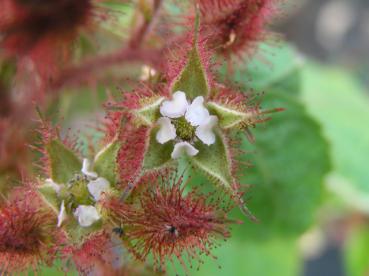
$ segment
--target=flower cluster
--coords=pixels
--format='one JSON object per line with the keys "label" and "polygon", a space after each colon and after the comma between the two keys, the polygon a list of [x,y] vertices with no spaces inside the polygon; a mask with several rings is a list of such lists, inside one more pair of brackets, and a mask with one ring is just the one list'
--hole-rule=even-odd
{"label": "flower cluster", "polygon": [[[273,0],[230,1],[226,0],[196,1],[196,15],[191,23],[191,31],[169,32],[174,36],[167,41],[161,31],[151,37],[162,1],[141,1],[137,7],[118,3],[104,3],[99,6],[118,6],[120,10],[138,8],[133,14],[134,34],[117,53],[72,68],[65,75],[83,72],[92,73],[96,66],[109,64],[126,59],[141,61],[142,75],[132,69],[139,87],[131,91],[123,91],[123,100],[116,99],[107,105],[107,115],[102,127],[97,127],[105,136],[97,147],[92,141],[88,151],[77,150],[76,140],[62,139],[63,131],[51,124],[37,105],[37,111],[42,122],[38,137],[42,140],[41,145],[34,146],[42,155],[38,164],[40,170],[31,177],[33,185],[25,185],[15,200],[9,197],[2,202],[0,197],[0,271],[6,274],[20,273],[30,269],[37,270],[39,265],[52,265],[54,258],[61,258],[66,272],[72,262],[81,275],[121,275],[139,262],[149,263],[149,270],[165,271],[167,263],[178,260],[187,271],[186,263],[194,259],[201,263],[204,255],[213,256],[211,252],[220,238],[224,240],[230,237],[229,224],[240,222],[228,218],[229,211],[237,205],[248,218],[255,219],[244,203],[237,172],[239,167],[238,156],[242,151],[233,141],[244,135],[252,140],[250,129],[270,118],[265,115],[280,109],[265,110],[250,100],[247,93],[218,81],[213,61],[253,46],[262,36]],[[98,0],[57,0],[51,1],[29,0],[3,0],[0,4],[0,44],[7,59],[14,59],[20,69],[26,63],[37,83],[44,83],[59,74],[53,74],[63,60],[60,55],[69,55],[70,42],[74,40],[82,27],[88,26],[96,12]],[[15,140],[15,128],[11,127],[12,121],[0,119],[0,182],[3,170],[17,170],[20,176],[27,171],[9,158],[20,150],[7,147],[10,140],[17,146],[25,144],[23,140]],[[213,191],[209,193],[202,192],[198,183],[190,177],[195,171],[207,179]],[[155,54],[161,53],[159,62],[145,46],[155,48]],[[146,270],[134,267],[133,272]],[[105,26],[116,31],[117,27]],[[13,112],[6,110],[6,117]]]}
{"label": "flower cluster", "polygon": [[[97,173],[89,170],[90,164],[88,159],[84,159],[81,171],[83,175],[82,176],[78,175],[73,179],[70,180],[66,186],[56,183],[51,179],[46,179],[46,184],[53,188],[58,196],[61,200],[61,204],[59,213],[57,226],[60,227],[67,217],[66,213],[67,211],[65,206],[67,202],[68,210],[74,209],[73,213],[80,226],[84,227],[88,227],[92,225],[100,219],[100,216],[94,204],[99,201],[100,198],[103,193],[109,190],[110,184],[104,177],[98,177]],[[88,190],[89,194],[86,199],[86,189]]]}

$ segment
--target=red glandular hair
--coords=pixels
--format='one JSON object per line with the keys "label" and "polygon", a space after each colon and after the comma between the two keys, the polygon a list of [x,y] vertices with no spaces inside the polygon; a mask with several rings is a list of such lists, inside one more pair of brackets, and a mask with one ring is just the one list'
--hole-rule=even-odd
{"label": "red glandular hair", "polygon": [[74,246],[70,246],[63,249],[63,259],[72,259],[78,272],[82,275],[90,275],[90,273],[99,271],[103,267],[106,265],[111,266],[111,263],[115,260],[111,249],[114,247],[110,239],[110,235],[103,231],[92,235],[81,245]]}
{"label": "red glandular hair", "polygon": [[0,33],[2,37],[0,45],[9,56],[28,57],[32,62],[41,78],[50,78],[56,70],[58,66],[58,62],[66,58],[69,48],[69,44],[76,36],[80,27],[87,24],[91,18],[92,10],[91,0],[55,0],[51,1],[35,0],[2,0],[0,3]]}
{"label": "red glandular hair", "polygon": [[250,54],[255,49],[256,43],[264,39],[267,33],[265,27],[270,20],[275,10],[275,3],[279,0],[197,0],[200,8],[201,17],[203,29],[208,36],[211,47],[217,49],[223,54],[227,56],[231,54],[240,54],[245,53]]}
{"label": "red glandular hair", "polygon": [[5,203],[0,208],[0,271],[12,274],[18,273],[30,269],[37,271],[39,264],[51,264],[55,256],[57,247],[57,237],[56,218],[54,214],[37,208],[34,205],[32,194],[23,195],[25,199],[15,199]]}
{"label": "red glandular hair", "polygon": [[207,200],[209,195],[201,195],[197,191],[193,190],[187,193],[184,190],[186,185],[182,185],[182,176],[177,180],[172,176],[166,176],[166,177],[153,179],[145,184],[146,189],[137,197],[139,202],[134,213],[129,215],[124,221],[127,231],[127,236],[132,244],[132,251],[137,258],[144,261],[150,253],[154,259],[154,266],[158,269],[164,269],[166,260],[171,262],[175,259],[178,259],[186,271],[185,259],[187,256],[188,262],[194,259],[201,262],[199,254],[211,255],[210,251],[216,244],[216,237],[228,238],[230,234],[227,227],[228,220],[225,215],[228,210],[220,208],[220,202],[216,200],[212,202]]}
{"label": "red glandular hair", "polygon": [[152,87],[147,83],[141,83],[140,87],[130,92],[125,92],[123,95],[123,100],[118,103],[110,103],[107,107],[111,106],[122,111],[113,111],[109,112],[106,118],[105,128],[106,141],[110,141],[117,136],[121,144],[117,159],[119,170],[120,179],[124,187],[130,182],[135,182],[140,174],[145,152],[147,147],[149,136],[150,127],[144,125],[130,111],[142,108],[161,97],[165,97],[167,96],[160,84]]}

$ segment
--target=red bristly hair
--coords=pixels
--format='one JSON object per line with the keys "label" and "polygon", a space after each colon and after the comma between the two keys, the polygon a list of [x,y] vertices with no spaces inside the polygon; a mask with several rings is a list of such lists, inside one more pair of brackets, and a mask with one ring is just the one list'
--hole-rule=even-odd
{"label": "red bristly hair", "polygon": [[46,264],[50,265],[55,257],[58,246],[58,235],[56,225],[56,216],[51,212],[36,207],[35,204],[38,200],[32,191],[26,194],[22,193],[23,199],[16,198],[7,202],[0,207],[0,271],[12,274],[18,273],[29,269],[37,271],[40,264]]}
{"label": "red bristly hair", "polygon": [[209,195],[202,195],[196,190],[185,192],[186,184],[183,184],[183,179],[174,174],[157,178],[153,178],[145,184],[145,190],[137,197],[139,202],[135,212],[125,219],[125,225],[127,225],[127,236],[132,244],[132,250],[135,256],[143,261],[146,260],[147,256],[151,253],[154,259],[154,266],[158,269],[164,269],[166,261],[173,262],[175,258],[179,260],[185,270],[187,269],[184,260],[184,255],[187,255],[188,259],[197,259],[201,264],[200,254],[204,254],[212,256],[210,252],[211,248],[216,245],[215,237],[229,238],[230,234],[228,230],[227,224],[233,221],[226,219],[226,213],[230,210],[229,206],[222,209],[220,199],[213,201],[208,201]]}
{"label": "red bristly hair", "polygon": [[265,38],[267,33],[266,28],[267,23],[271,20],[272,16],[276,9],[275,4],[278,0],[197,0],[200,9],[203,31],[208,35],[211,48],[216,48],[218,51],[226,56],[233,54],[242,55],[243,53],[250,54],[255,50],[256,44]]}

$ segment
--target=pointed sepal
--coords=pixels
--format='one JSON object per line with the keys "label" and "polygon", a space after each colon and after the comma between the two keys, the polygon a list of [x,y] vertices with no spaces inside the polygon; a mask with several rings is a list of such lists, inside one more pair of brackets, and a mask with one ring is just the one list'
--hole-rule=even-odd
{"label": "pointed sepal", "polygon": [[52,186],[45,183],[36,188],[38,189],[37,190],[44,202],[52,209],[55,214],[58,214],[61,202],[61,201],[57,194],[55,190]]}
{"label": "pointed sepal", "polygon": [[202,49],[203,45],[200,45],[198,37],[199,35],[199,15],[197,12],[195,20],[195,27],[193,37],[192,49],[190,49],[187,55],[187,59],[183,68],[175,79],[171,86],[171,92],[173,93],[177,91],[184,91],[189,99],[192,100],[198,96],[208,96],[210,89],[208,72],[207,67],[208,63],[206,55]]}
{"label": "pointed sepal", "polygon": [[218,117],[219,121],[219,125],[222,129],[241,128],[245,126],[249,126],[253,125],[256,121],[259,115],[256,110],[247,111],[243,111],[240,109],[230,107],[214,102],[208,102],[207,106],[210,112]]}
{"label": "pointed sepal", "polygon": [[151,132],[148,141],[147,148],[143,162],[143,171],[149,171],[156,170],[166,166],[173,161],[171,157],[172,152],[174,147],[173,142],[170,141],[164,144],[159,144],[156,138],[156,135],[158,131],[158,128],[154,128]]}
{"label": "pointed sepal", "polygon": [[205,68],[204,68],[197,46],[193,46],[195,47],[190,51],[188,55],[188,59],[186,65],[177,78],[174,83],[171,90],[173,94],[176,91],[185,91],[189,99],[193,99],[199,96],[207,96],[209,92],[209,86]]}
{"label": "pointed sepal", "polygon": [[233,199],[240,208],[243,213],[252,220],[256,221],[257,220],[247,208],[242,198],[242,194],[239,190],[239,186],[236,181],[233,175],[233,167],[231,155],[227,146],[225,137],[218,131],[216,133],[216,142],[209,146],[199,142],[194,146],[199,150],[199,154],[189,159],[193,166],[203,172],[210,181],[222,187]]}
{"label": "pointed sepal", "polygon": [[117,158],[121,143],[115,139],[114,141],[110,143],[101,150],[95,157],[93,169],[99,176],[104,178],[108,180],[111,185],[115,185],[118,178]]}
{"label": "pointed sepal", "polygon": [[145,98],[145,102],[141,103],[142,108],[141,106],[139,109],[135,109],[131,111],[135,116],[136,120],[141,124],[148,126],[151,126],[159,119],[160,115],[160,106],[162,102],[163,102],[165,98],[163,97],[156,97],[158,96],[146,99]]}
{"label": "pointed sepal", "polygon": [[55,139],[48,142],[45,146],[49,161],[50,165],[50,176],[53,181],[57,183],[67,183],[75,174],[80,172],[82,165],[79,159],[73,151],[68,148],[58,139]]}

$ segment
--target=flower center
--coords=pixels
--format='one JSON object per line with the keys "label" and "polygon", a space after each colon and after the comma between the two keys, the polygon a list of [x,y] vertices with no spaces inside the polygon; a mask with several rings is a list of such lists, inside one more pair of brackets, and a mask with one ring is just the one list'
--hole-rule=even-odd
{"label": "flower center", "polygon": [[74,207],[81,204],[85,204],[87,205],[93,203],[88,190],[87,187],[88,180],[83,176],[81,175],[76,175],[74,178],[69,181],[67,187],[69,192],[71,196],[70,201]]}
{"label": "flower center", "polygon": [[177,119],[173,119],[172,122],[176,129],[176,133],[178,137],[185,141],[189,141],[193,139],[195,136],[195,127],[194,127],[183,117],[181,117]]}

